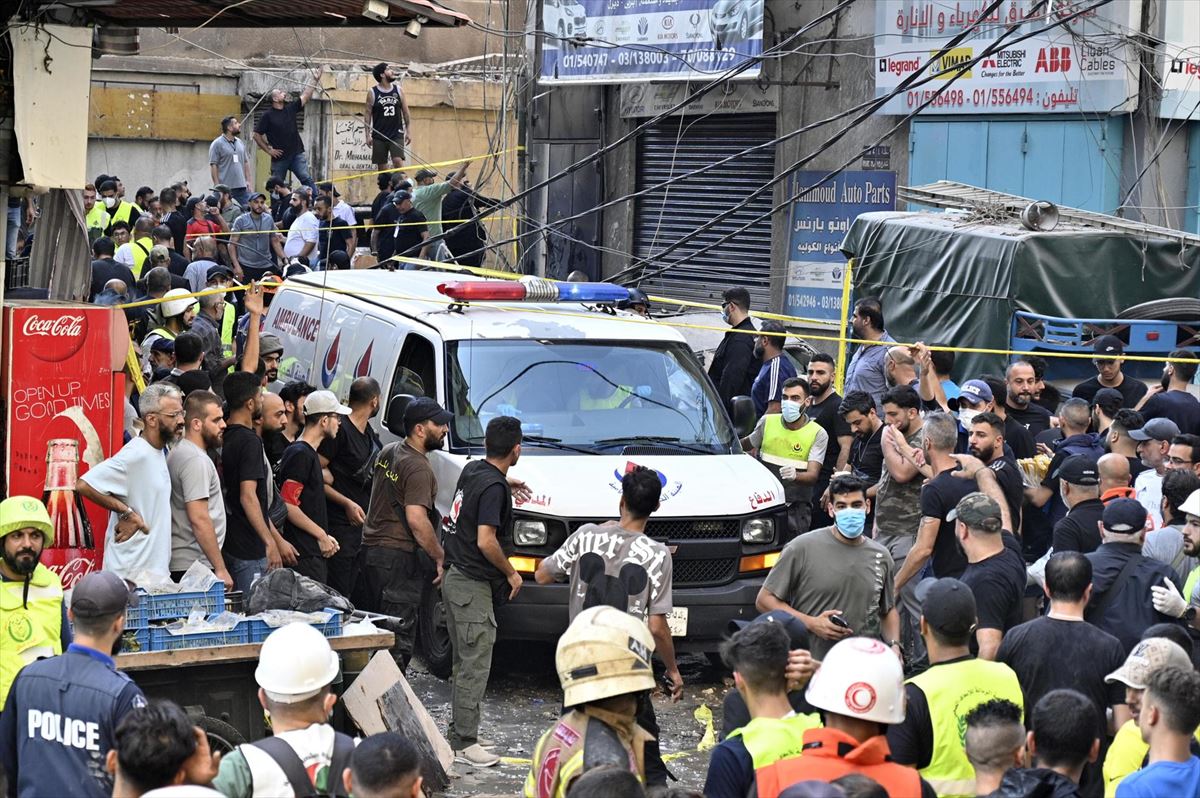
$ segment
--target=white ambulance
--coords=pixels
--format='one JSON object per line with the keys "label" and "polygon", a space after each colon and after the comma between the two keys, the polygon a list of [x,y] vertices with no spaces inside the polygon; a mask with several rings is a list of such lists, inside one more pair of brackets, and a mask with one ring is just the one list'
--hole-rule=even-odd
{"label": "white ambulance", "polygon": [[[754,617],[757,590],[786,540],[784,492],[773,474],[740,449],[739,435],[696,357],[673,327],[613,309],[627,289],[607,284],[490,280],[444,272],[362,270],[315,273],[288,280],[273,296],[264,328],[285,343],[279,381],[302,380],[346,398],[352,379],[369,374],[383,387],[383,412],[375,421],[385,442],[403,436],[403,407],[415,395],[435,398],[454,415],[445,447],[430,456],[438,481],[438,511],[447,517],[459,474],[469,459],[483,457],[483,432],[488,420],[500,414],[518,416],[524,432],[522,458],[510,474],[527,482],[533,497],[517,506],[512,564],[527,576],[581,524],[617,518],[621,476],[635,464],[656,469],[662,484],[661,508],[649,521],[647,534],[668,544],[673,556],[675,610],[670,620],[680,650],[715,651],[731,620]],[[566,627],[567,585],[537,586],[530,577],[514,602],[503,607],[498,619],[501,638],[555,640]],[[429,589],[417,638],[422,656],[440,676],[449,673],[449,645],[437,590]],[[748,399],[734,400],[743,435],[754,420]]]}

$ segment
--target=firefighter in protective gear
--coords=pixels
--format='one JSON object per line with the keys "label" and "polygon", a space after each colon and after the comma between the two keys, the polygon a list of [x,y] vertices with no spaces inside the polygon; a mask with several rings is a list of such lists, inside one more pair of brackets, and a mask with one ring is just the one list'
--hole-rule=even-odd
{"label": "firefighter in protective gear", "polygon": [[598,606],[580,612],[557,643],[556,666],[564,693],[565,715],[539,739],[524,787],[524,798],[564,798],[574,780],[588,769],[600,766],[626,768],[642,779],[644,775],[643,745],[652,737],[635,722],[636,694],[655,687],[651,659],[655,644],[646,624],[623,611],[607,606]]}
{"label": "firefighter in protective gear", "polygon": [[827,782],[849,773],[860,773],[879,783],[892,798],[907,798],[934,794],[930,785],[924,782],[914,768],[891,762],[886,727],[903,722],[905,715],[905,698],[902,664],[894,652],[881,641],[863,637],[849,637],[835,644],[808,685],[805,698],[812,706],[824,711],[826,727],[807,730],[804,735],[803,755],[786,758],[756,771],[757,795],[761,798],[774,798],[793,783],[810,780]]}
{"label": "firefighter in protective gear", "polygon": [[61,654],[69,641],[69,628],[65,620],[62,585],[58,575],[40,563],[41,552],[54,541],[53,527],[45,506],[38,499],[26,496],[13,496],[0,503],[0,543],[3,547],[0,562],[0,707],[2,707],[17,672],[32,661]]}

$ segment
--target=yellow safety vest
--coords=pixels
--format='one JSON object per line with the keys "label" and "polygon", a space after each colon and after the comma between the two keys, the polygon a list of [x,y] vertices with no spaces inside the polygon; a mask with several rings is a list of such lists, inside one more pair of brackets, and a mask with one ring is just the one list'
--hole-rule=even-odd
{"label": "yellow safety vest", "polygon": [[141,275],[145,264],[148,259],[150,250],[153,246],[153,240],[149,236],[139,240],[131,240],[131,248],[134,261],[131,270],[136,279],[141,279]]}
{"label": "yellow safety vest", "polygon": [[0,707],[4,703],[11,685],[19,670],[35,660],[61,654],[63,588],[58,575],[40,563],[29,579],[28,604],[23,604],[25,581],[0,582]]}
{"label": "yellow safety vest", "polygon": [[811,451],[820,430],[820,425],[810,420],[800,428],[794,430],[786,427],[781,414],[770,414],[764,418],[763,440],[760,449],[760,459],[764,462],[779,467],[807,462]]}
{"label": "yellow safety vest", "polygon": [[637,395],[633,386],[622,385],[613,389],[613,393],[603,397],[593,397],[585,391],[580,394],[580,410],[596,410],[617,409],[632,396],[636,399]]}
{"label": "yellow safety vest", "polygon": [[[119,201],[117,206],[110,214],[110,220],[109,227],[119,221],[123,221],[128,224],[132,214],[136,209],[140,216],[141,211],[134,204],[123,201]],[[130,231],[132,238],[132,228]]]}
{"label": "yellow safety vest", "polygon": [[1016,675],[1010,666],[976,658],[932,667],[907,681],[921,689],[927,700],[932,725],[934,749],[929,765],[920,770],[920,775],[930,783],[939,796],[975,796],[974,770],[965,753],[966,715],[978,705],[993,699],[1005,699],[1023,708],[1023,693]]}
{"label": "yellow safety vest", "polygon": [[[236,324],[236,310],[233,304],[225,301],[220,332],[221,350],[223,360],[234,355],[234,340]],[[229,366],[228,373],[234,373],[234,366]]]}
{"label": "yellow safety vest", "polygon": [[803,747],[803,737],[805,732],[811,729],[823,727],[819,715],[815,713],[793,715],[785,718],[754,718],[749,723],[729,734],[729,738],[740,736],[751,757],[755,770],[766,767],[782,759],[801,755]]}
{"label": "yellow safety vest", "polygon": [[97,202],[90,211],[86,214],[85,221],[90,240],[104,235],[111,221],[107,212],[101,203]]}
{"label": "yellow safety vest", "polygon": [[616,733],[626,751],[628,767],[640,780],[644,780],[644,764],[643,751],[645,742],[654,738],[630,720],[592,706],[585,705],[573,709],[562,716],[554,726],[543,734],[537,744],[523,790],[523,798],[564,798],[576,778],[582,774],[590,718],[603,722]]}

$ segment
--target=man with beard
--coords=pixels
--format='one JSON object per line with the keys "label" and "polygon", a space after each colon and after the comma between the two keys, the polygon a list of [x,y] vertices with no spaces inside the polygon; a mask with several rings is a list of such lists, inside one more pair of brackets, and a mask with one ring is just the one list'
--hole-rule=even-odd
{"label": "man with beard", "polygon": [[119,651],[128,605],[138,600],[121,578],[108,570],[88,574],[73,586],[69,617],[74,629],[74,640],[61,655],[31,663],[16,676],[0,716],[0,764],[9,779],[8,795],[26,798],[42,795],[106,798],[112,794],[112,779],[105,767],[105,756],[115,745],[115,728],[127,713],[146,704],[142,690],[125,674],[117,670],[111,655]]}
{"label": "man with beard", "polygon": [[759,417],[780,412],[784,384],[788,380],[797,376],[796,367],[784,353],[784,346],[786,339],[786,329],[780,321],[767,320],[762,323],[759,331],[764,334],[755,341],[754,356],[760,360],[762,365],[752,384],[750,394]]}
{"label": "man with beard", "polygon": [[[847,366],[844,389],[847,394],[856,391],[863,391],[870,395],[876,404],[877,413],[883,414],[882,397],[888,387],[886,380],[885,361],[888,347],[877,344],[860,344]],[[852,334],[855,339],[894,343],[895,339],[886,332],[882,304],[877,297],[866,297],[856,302],[851,318]]]}
{"label": "man with beard", "polygon": [[[274,383],[279,377],[279,369],[284,350],[283,342],[277,336],[270,334],[262,334],[260,340],[260,356],[266,367],[266,379],[268,384]],[[252,370],[253,364],[246,364],[246,370]]]}
{"label": "man with beard", "polygon": [[825,457],[813,494],[811,527],[820,528],[832,524],[833,518],[825,510],[824,494],[834,472],[845,471],[848,462],[853,438],[851,428],[840,412],[842,398],[833,388],[834,359],[829,354],[817,353],[810,359],[807,370],[811,394],[808,415],[827,432],[828,440]]}
{"label": "man with beard", "polygon": [[1023,360],[1016,360],[1011,363],[1006,372],[1007,393],[1006,404],[1007,415],[1025,427],[1036,440],[1038,434],[1050,428],[1051,413],[1043,407],[1033,402],[1037,382],[1035,370],[1031,364]]}
{"label": "man with beard", "polygon": [[181,391],[170,383],[157,383],[147,387],[139,399],[139,410],[144,426],[141,436],[130,441],[113,456],[92,467],[75,483],[78,495],[110,511],[105,541],[103,568],[129,580],[142,571],[150,571],[165,577],[169,576],[172,545],[171,520],[171,479],[164,450],[181,437],[184,427],[184,414]]}
{"label": "man with beard", "polygon": [[225,425],[221,400],[213,392],[198,390],[189,394],[184,404],[185,426],[183,440],[173,447],[167,458],[167,466],[171,480],[172,549],[170,565],[173,579],[178,581],[193,563],[199,561],[212,570],[231,592],[235,584],[225,565],[221,552],[226,533],[226,515],[220,480],[215,466],[208,452],[221,446]]}
{"label": "man with beard", "polygon": [[1024,491],[1022,473],[1014,459],[1005,453],[1004,421],[994,413],[982,412],[972,416],[969,425],[969,453],[980,460],[992,470],[1003,493],[1011,522],[1010,530],[1019,530]]}
{"label": "man with beard", "polygon": [[382,446],[377,434],[368,422],[379,413],[381,391],[378,383],[373,377],[359,377],[352,382],[347,400],[352,413],[340,426],[336,437],[323,443],[318,452],[323,467],[329,469],[333,482],[325,486],[330,533],[339,542],[339,549],[328,562],[329,586],[346,597],[353,595],[360,569],[359,554],[366,508],[370,498],[376,455]]}
{"label": "man with beard", "polygon": [[[1186,575],[1180,574],[1186,579],[1182,594],[1168,581],[1161,586],[1152,587],[1154,608],[1164,615],[1184,620],[1193,630],[1200,630],[1200,613],[1197,609],[1200,605],[1200,594],[1196,591],[1200,583],[1200,567],[1195,567]],[[1191,494],[1178,510],[1187,519],[1182,529],[1183,543],[1182,553],[1189,558],[1200,558],[1200,489]]]}
{"label": "man with beard", "polygon": [[1160,383],[1149,390],[1134,408],[1142,413],[1146,421],[1156,418],[1166,418],[1172,420],[1184,434],[1200,434],[1200,401],[1187,389],[1195,378],[1198,364],[1193,353],[1185,349],[1172,351],[1164,368]]}
{"label": "man with beard", "polygon": [[53,527],[44,505],[34,497],[14,496],[0,503],[0,609],[5,619],[4,628],[0,629],[0,706],[2,706],[13,680],[20,669],[37,659],[60,654],[70,642],[70,630],[66,619],[62,585],[58,575],[39,562],[43,549],[54,542]]}
{"label": "man with beard", "polygon": [[365,567],[364,573],[370,598],[378,611],[399,619],[392,627],[395,637],[392,654],[401,670],[405,670],[413,652],[418,614],[423,594],[429,584],[439,585],[442,579],[444,555],[438,532],[436,504],[437,482],[428,454],[442,447],[452,415],[431,398],[419,397],[409,403],[404,414],[406,438],[385,446],[372,464],[375,470],[362,537]]}
{"label": "man with beard", "polygon": [[283,452],[293,440],[285,438],[283,432],[288,422],[288,415],[284,401],[280,395],[269,391],[262,394],[262,412],[260,434],[273,473]]}
{"label": "man with beard", "polygon": [[293,380],[284,385],[277,396],[283,404],[285,414],[283,426],[264,425],[263,440],[267,455],[273,471],[277,472],[279,462],[285,449],[299,437],[304,425],[304,401],[307,396],[315,391],[315,387],[299,380]]}

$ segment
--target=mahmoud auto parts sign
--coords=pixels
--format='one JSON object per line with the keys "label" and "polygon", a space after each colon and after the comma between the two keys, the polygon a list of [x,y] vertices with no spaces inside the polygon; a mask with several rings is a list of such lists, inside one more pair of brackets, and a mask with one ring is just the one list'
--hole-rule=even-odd
{"label": "mahmoud auto parts sign", "polygon": [[[762,54],[764,0],[558,0],[541,0],[541,44],[542,61],[540,83],[610,83],[639,81],[692,80],[718,76]],[[749,79],[760,74],[757,62],[738,75]]]}
{"label": "mahmoud auto parts sign", "polygon": [[[934,79],[901,92],[881,108],[880,114],[907,114],[932,99],[924,114],[1028,114],[1098,112],[1108,114],[1134,110],[1137,103],[1137,53],[1128,36],[1136,30],[1140,14],[1137,0],[1109,3],[1051,29],[1051,24],[1095,3],[1058,2],[1050,4],[1051,12],[1034,11],[1035,0],[1012,0],[985,18],[980,14],[989,2],[966,0],[951,3],[922,0],[877,0],[874,68],[877,98],[889,95],[900,83],[934,59],[921,77]],[[1043,29],[1047,31],[979,59],[991,44]],[[964,29],[972,32],[960,45],[942,52],[946,45]],[[953,79],[953,83],[934,99],[936,92]],[[1012,25],[1019,26],[1012,34],[1004,35]]]}

